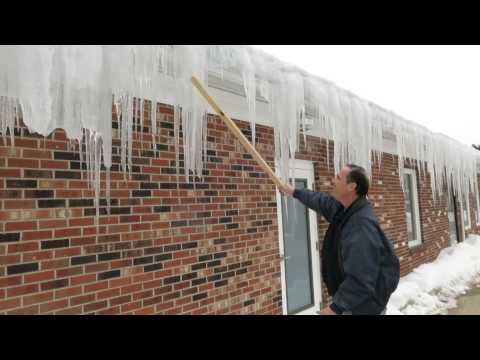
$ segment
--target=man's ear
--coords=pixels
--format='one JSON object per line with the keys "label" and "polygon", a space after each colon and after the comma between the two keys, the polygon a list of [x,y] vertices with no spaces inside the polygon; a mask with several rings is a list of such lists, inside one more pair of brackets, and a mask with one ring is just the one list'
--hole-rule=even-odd
{"label": "man's ear", "polygon": [[357,184],[354,182],[350,182],[352,183],[348,183],[348,185],[349,189],[353,191],[356,190]]}

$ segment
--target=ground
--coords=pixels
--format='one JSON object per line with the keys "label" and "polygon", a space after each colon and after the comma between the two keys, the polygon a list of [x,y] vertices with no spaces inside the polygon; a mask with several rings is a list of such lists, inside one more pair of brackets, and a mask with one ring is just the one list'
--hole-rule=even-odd
{"label": "ground", "polygon": [[459,297],[457,300],[457,307],[448,311],[448,315],[480,315],[480,284],[479,284],[464,295]]}

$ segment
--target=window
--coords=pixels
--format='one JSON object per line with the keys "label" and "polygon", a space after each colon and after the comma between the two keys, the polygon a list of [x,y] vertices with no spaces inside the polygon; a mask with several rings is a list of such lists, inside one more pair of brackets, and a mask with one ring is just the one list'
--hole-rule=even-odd
{"label": "window", "polygon": [[469,195],[468,193],[464,195],[462,202],[462,214],[464,226],[465,230],[469,230],[471,227],[470,212]]}
{"label": "window", "polygon": [[417,182],[415,170],[411,169],[404,169],[404,173],[403,177],[406,215],[408,242],[408,246],[415,246],[421,244],[420,218],[420,214],[418,200]]}

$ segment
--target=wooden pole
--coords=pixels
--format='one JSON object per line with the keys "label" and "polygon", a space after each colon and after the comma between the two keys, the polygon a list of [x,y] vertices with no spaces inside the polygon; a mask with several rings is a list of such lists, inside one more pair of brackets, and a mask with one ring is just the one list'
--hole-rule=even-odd
{"label": "wooden pole", "polygon": [[285,185],[283,181],[279,178],[256,150],[251,144],[241,131],[236,125],[230,118],[229,116],[224,113],[220,107],[197,78],[194,75],[190,80],[200,93],[217,113],[224,122],[229,129],[242,144],[250,155],[251,155],[267,174],[274,183],[279,187],[284,187]]}

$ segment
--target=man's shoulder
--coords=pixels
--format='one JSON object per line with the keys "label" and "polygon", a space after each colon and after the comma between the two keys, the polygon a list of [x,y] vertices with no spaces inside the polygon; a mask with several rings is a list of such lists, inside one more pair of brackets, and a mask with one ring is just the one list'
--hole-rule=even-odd
{"label": "man's shoulder", "polygon": [[351,219],[347,223],[345,227],[350,227],[350,229],[361,230],[365,230],[369,232],[375,231],[379,226],[379,222],[373,209],[369,204],[352,215]]}

